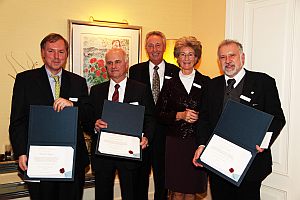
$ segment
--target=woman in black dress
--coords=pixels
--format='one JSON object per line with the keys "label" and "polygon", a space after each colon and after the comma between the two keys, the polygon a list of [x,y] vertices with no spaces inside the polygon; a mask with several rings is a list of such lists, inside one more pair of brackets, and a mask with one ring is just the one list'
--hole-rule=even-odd
{"label": "woman in black dress", "polygon": [[178,76],[173,78],[164,84],[157,103],[157,114],[160,121],[168,126],[166,133],[166,165],[165,169],[166,173],[166,187],[171,193],[171,200],[196,200],[196,193],[202,193],[206,192],[207,186],[207,175],[204,168],[197,168],[193,165],[192,160],[194,155],[195,149],[197,149],[195,136],[196,134],[196,125],[198,120],[201,115],[201,104],[208,82],[210,78],[203,75],[193,68],[200,61],[202,50],[202,45],[194,36],[180,38],[176,43],[174,50],[174,55],[181,69]]}

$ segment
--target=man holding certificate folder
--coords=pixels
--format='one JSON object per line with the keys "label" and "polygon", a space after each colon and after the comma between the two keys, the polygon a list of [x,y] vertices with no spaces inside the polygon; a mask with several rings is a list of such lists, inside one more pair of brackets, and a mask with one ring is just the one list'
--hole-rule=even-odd
{"label": "man holding certificate folder", "polygon": [[[61,35],[54,33],[50,33],[40,42],[41,54],[44,64],[41,68],[30,70],[17,74],[13,91],[9,131],[10,137],[14,152],[18,159],[20,170],[28,172],[28,157],[27,152],[29,129],[29,113],[31,105],[42,106],[53,106],[53,110],[57,112],[62,111],[68,107],[78,107],[78,121],[82,124],[88,117],[88,112],[84,112],[83,105],[83,100],[88,98],[88,89],[85,79],[64,69],[67,60],[69,47],[67,41]],[[77,130],[75,128],[75,135],[77,131],[74,181],[60,181],[54,180],[35,182],[28,182],[29,193],[32,200],[78,200],[82,199],[85,176],[85,168],[89,163],[88,153],[86,148],[82,129],[78,122]],[[52,127],[60,128],[54,120],[48,122],[42,129],[46,130]],[[60,168],[60,173],[64,174],[64,168]],[[69,159],[73,161],[73,158],[66,157]],[[44,118],[49,116],[40,116]],[[71,133],[67,133],[63,131],[66,135]],[[29,161],[30,159],[32,155],[29,155]],[[46,141],[50,138],[45,138]]]}
{"label": "man holding certificate folder", "polygon": [[[223,40],[218,48],[218,58],[224,74],[211,80],[209,87],[208,92],[203,105],[204,110],[200,115],[198,134],[198,142],[199,146],[195,153],[193,161],[195,166],[203,166],[197,161],[203,150],[209,138],[217,124],[227,100],[231,99],[274,116],[269,128],[268,132],[272,135],[268,147],[265,149],[259,147],[260,144],[256,144],[257,154],[239,187],[238,187],[214,173],[210,173],[210,183],[212,198],[215,200],[225,200],[229,199],[236,200],[259,200],[261,183],[272,171],[272,160],[270,148],[280,133],[285,124],[285,118],[282,109],[275,81],[273,78],[263,73],[249,71],[243,68],[245,57],[242,46],[239,42],[232,40]],[[233,171],[235,169],[229,169]]]}
{"label": "man holding certificate folder", "polygon": [[[96,132],[92,137],[92,153],[99,150],[97,143],[98,139],[104,133],[100,131],[110,127],[109,123],[102,119],[102,113],[105,100],[116,102],[128,103],[132,104],[145,106],[143,133],[140,144],[142,149],[146,148],[149,142],[152,138],[153,130],[153,126],[152,113],[154,108],[151,103],[151,95],[148,91],[146,85],[127,78],[126,76],[128,69],[128,58],[125,51],[120,48],[113,48],[106,53],[105,58],[108,74],[110,78],[110,81],[99,84],[92,87],[90,93],[90,100],[94,108],[94,119],[91,128]],[[141,163],[138,161],[130,159],[107,155],[100,155],[92,154],[92,166],[95,172],[95,178],[96,182],[95,187],[95,199],[100,199],[113,200],[113,188],[115,175],[117,170],[120,183],[122,200],[133,200],[138,198],[136,196],[138,187],[137,182],[137,170]],[[116,141],[116,143],[123,143],[123,141]],[[116,151],[120,149],[117,147]],[[115,135],[112,132],[111,135]]]}

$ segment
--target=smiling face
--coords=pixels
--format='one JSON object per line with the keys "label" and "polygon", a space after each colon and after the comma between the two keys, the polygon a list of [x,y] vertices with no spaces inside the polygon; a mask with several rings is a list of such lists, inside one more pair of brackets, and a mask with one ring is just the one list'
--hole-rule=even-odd
{"label": "smiling face", "polygon": [[60,39],[55,42],[46,42],[44,48],[42,48],[41,53],[44,63],[47,69],[54,75],[60,72],[61,70],[65,65],[67,60],[68,54],[64,41]]}
{"label": "smiling face", "polygon": [[106,62],[107,70],[109,76],[114,82],[118,83],[125,79],[126,78],[126,74],[128,70],[128,63],[126,60],[126,54],[124,51],[124,50],[117,48],[113,49],[112,49],[107,52],[105,58]]}
{"label": "smiling face", "polygon": [[163,38],[158,35],[152,35],[147,39],[146,44],[146,49],[148,56],[150,60],[153,64],[157,65],[161,63],[163,59],[163,55],[165,51],[165,45],[163,42]]}
{"label": "smiling face", "polygon": [[228,77],[232,78],[239,73],[239,72],[243,67],[245,59],[245,56],[243,52],[241,52],[237,45],[235,43],[231,43],[220,47],[219,50],[218,54],[219,60],[220,65],[221,65],[224,72]]}
{"label": "smiling face", "polygon": [[194,66],[197,62],[197,57],[195,55],[195,51],[190,47],[182,47],[180,50],[179,57],[178,55],[177,62],[182,70],[182,71],[184,74],[188,74],[192,72],[194,68]]}

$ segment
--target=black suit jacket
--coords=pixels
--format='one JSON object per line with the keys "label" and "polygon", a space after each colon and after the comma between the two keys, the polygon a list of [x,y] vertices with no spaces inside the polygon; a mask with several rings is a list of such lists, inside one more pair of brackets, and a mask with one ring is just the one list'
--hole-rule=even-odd
{"label": "black suit jacket", "polygon": [[200,112],[199,116],[201,116],[201,110],[203,98],[207,89],[207,86],[210,79],[208,76],[203,75],[196,70],[195,76],[192,87],[190,93],[187,92],[183,84],[178,76],[173,78],[164,85],[160,94],[156,107],[156,113],[160,122],[168,126],[166,134],[181,137],[195,137],[195,127],[197,123],[190,124],[183,120],[176,121],[176,116],[177,112],[183,112],[188,108]]}
{"label": "black suit jacket", "polygon": [[[129,78],[143,83],[146,84],[148,89],[150,93],[152,95],[150,78],[149,71],[149,61],[141,63],[131,66],[129,70]],[[168,80],[168,78],[171,78],[175,76],[178,76],[179,69],[176,65],[165,62],[165,63],[164,82]],[[152,103],[154,104],[153,96],[151,95],[152,97]]]}
{"label": "black suit jacket", "polygon": [[[147,85],[147,89],[148,91],[151,95],[151,102],[153,106],[154,109],[155,105],[152,94],[150,78],[149,71],[149,61],[146,62],[143,62],[132,66],[129,70],[129,78],[143,83]],[[164,61],[165,63],[164,81],[164,85],[169,79],[170,78],[178,76],[178,74],[180,70],[176,65],[168,63]],[[154,141],[157,137],[158,140],[162,140],[165,136],[165,126],[159,123],[156,123],[155,128],[154,137]],[[160,153],[164,153],[164,151]]]}
{"label": "black suit jacket", "polygon": [[[106,159],[113,160],[120,162],[123,162],[126,167],[130,168],[134,168],[138,166],[140,162],[123,159],[115,158],[104,156],[95,155],[94,152],[95,152],[98,135],[93,133],[94,125],[97,119],[101,119],[104,100],[108,98],[109,87],[110,81],[109,81],[96,85],[91,88],[90,95],[90,103],[94,106],[94,111],[92,123],[90,125],[90,131],[92,135],[92,165],[96,169],[101,166],[101,162],[105,161]],[[137,102],[141,105],[145,106],[145,112],[143,132],[144,132],[144,137],[147,137],[148,140],[151,141],[153,136],[153,110],[151,102],[151,97],[147,90],[146,86],[143,84],[133,80],[127,79],[125,93],[123,102],[126,103]]]}
{"label": "black suit jacket", "polygon": [[[240,102],[244,104],[275,116],[270,126],[268,131],[273,132],[273,134],[270,143],[271,146],[280,133],[285,124],[285,117],[281,105],[275,81],[274,79],[266,74],[257,72],[253,72],[246,70],[242,95],[243,95],[251,99],[250,102],[244,100],[240,98]],[[225,84],[225,77],[222,75],[212,79],[209,85],[208,93],[205,99],[204,110],[200,119],[198,135],[198,144],[206,144],[206,143],[217,123],[223,109],[223,105]],[[245,177],[246,180],[261,181],[269,175],[272,171],[272,160],[270,147],[261,153],[258,153]]]}
{"label": "black suit jacket", "polygon": [[[9,129],[10,139],[16,159],[21,155],[27,155],[27,149],[28,126],[30,105],[43,105],[52,106],[54,101],[49,81],[45,67],[41,67],[41,68],[30,70],[17,74],[14,86],[13,92],[11,112]],[[62,75],[60,95],[63,98],[68,99],[71,97],[78,98],[78,102],[74,102],[74,106],[78,106],[79,110],[78,122],[77,147],[75,169],[82,169],[89,164],[89,160],[87,151],[81,126],[87,119],[87,113],[83,107],[82,103],[88,96],[88,91],[85,79],[73,73],[63,70]],[[50,121],[48,125],[52,125]]]}

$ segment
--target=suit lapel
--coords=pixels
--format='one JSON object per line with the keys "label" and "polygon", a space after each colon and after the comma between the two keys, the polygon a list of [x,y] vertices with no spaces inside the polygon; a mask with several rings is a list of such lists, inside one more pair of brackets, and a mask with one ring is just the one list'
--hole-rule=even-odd
{"label": "suit lapel", "polygon": [[123,102],[125,103],[129,103],[130,101],[130,97],[134,96],[132,94],[132,92],[134,92],[131,88],[130,90],[131,86],[131,82],[130,79],[127,79],[125,91],[124,98]]}
{"label": "suit lapel", "polygon": [[222,76],[221,76],[216,79],[216,83],[214,85],[213,83],[213,88],[210,89],[215,92],[213,92],[213,97],[212,101],[214,101],[217,103],[213,105],[218,105],[220,111],[219,115],[221,113],[223,109],[224,95],[225,83],[225,79],[224,75]]}
{"label": "suit lapel", "polygon": [[148,70],[142,70],[142,77],[144,77],[146,81],[146,84],[150,86],[151,86],[150,78],[149,71],[149,61],[145,62],[145,67],[143,68]]}
{"label": "suit lapel", "polygon": [[67,72],[66,74],[66,72],[63,68],[62,75],[61,85],[60,92],[60,97],[67,99],[69,98],[69,93],[71,85],[70,81],[70,77],[69,76]]}
{"label": "suit lapel", "polygon": [[49,81],[49,79],[46,71],[45,66],[44,66],[40,68],[38,75],[35,80],[36,84],[40,87],[41,90],[39,90],[45,94],[40,96],[45,96],[45,100],[49,101],[48,102],[48,104],[52,104],[54,100],[51,88]]}
{"label": "suit lapel", "polygon": [[171,68],[170,64],[165,61],[164,60],[165,64],[165,69],[164,76],[164,80],[169,80],[165,78],[167,77],[165,76],[169,77],[173,78],[173,77],[177,75],[175,74],[173,74],[173,72]]}
{"label": "suit lapel", "polygon": [[196,71],[194,80],[193,81],[190,93],[189,95],[193,96],[198,94],[199,92],[200,89],[200,92],[203,84],[200,76],[200,73]]}
{"label": "suit lapel", "polygon": [[251,106],[251,102],[255,96],[256,95],[254,89],[255,91],[255,82],[253,78],[251,76],[251,72],[250,72],[246,70],[246,72],[244,82],[242,94],[243,95],[242,98],[240,98],[241,103]]}

